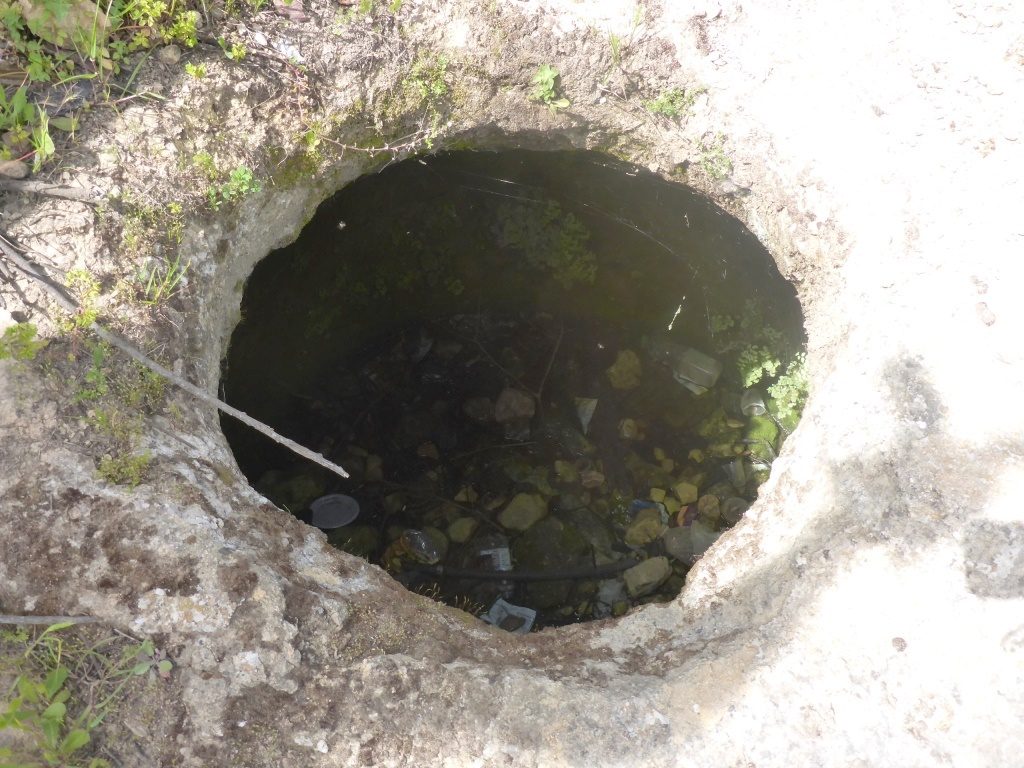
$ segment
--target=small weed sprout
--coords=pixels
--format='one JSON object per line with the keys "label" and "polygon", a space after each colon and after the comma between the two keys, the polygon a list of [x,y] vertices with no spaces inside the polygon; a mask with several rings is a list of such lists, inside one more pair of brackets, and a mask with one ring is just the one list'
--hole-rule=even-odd
{"label": "small weed sprout", "polygon": [[621,62],[622,46],[622,37],[613,32],[609,34],[609,45],[611,52],[612,64],[616,67],[620,66]]}
{"label": "small weed sprout", "polygon": [[201,79],[206,76],[207,72],[205,63],[195,64],[188,62],[184,66],[185,72],[191,77],[197,79]]}
{"label": "small weed sprout", "polygon": [[233,61],[238,62],[243,60],[247,54],[247,50],[243,44],[233,42],[229,44],[224,37],[219,37],[217,41],[227,58]]}
{"label": "small weed sprout", "polygon": [[795,355],[788,365],[784,374],[778,378],[775,384],[768,387],[768,393],[773,398],[778,418],[785,423],[794,424],[801,414],[809,392],[809,381],[806,365],[806,354],[801,352]]}
{"label": "small weed sprout", "polygon": [[69,271],[66,276],[66,284],[70,291],[78,300],[80,307],[78,313],[64,329],[68,331],[90,327],[96,320],[98,316],[97,300],[100,294],[100,284],[86,269],[75,269]]}
{"label": "small weed sprout", "polygon": [[764,377],[771,378],[776,374],[781,366],[781,362],[768,348],[758,345],[749,345],[739,352],[737,363],[743,388],[748,388],[758,384]]}
{"label": "small weed sprout", "polygon": [[251,193],[258,192],[261,188],[260,184],[255,180],[253,172],[245,166],[240,166],[231,171],[228,181],[218,186],[210,188],[207,193],[208,201],[213,210],[217,210],[225,203],[234,202]]}
{"label": "small weed sprout", "polygon": [[33,360],[41,349],[47,345],[47,339],[36,339],[37,329],[34,324],[25,322],[16,324],[6,329],[0,339],[0,360],[11,359],[24,362]]}
{"label": "small weed sprout", "polygon": [[98,471],[101,478],[110,483],[120,485],[126,485],[133,489],[142,481],[151,462],[152,456],[148,450],[138,454],[103,455],[100,459]]}
{"label": "small weed sprout", "polygon": [[662,93],[655,99],[644,102],[644,107],[650,112],[674,120],[688,113],[697,97],[704,90],[692,90],[687,92],[679,88],[672,88]]}
{"label": "small weed sprout", "polygon": [[64,622],[51,625],[37,635],[25,629],[0,630],[0,648],[14,679],[7,693],[5,708],[0,709],[0,732],[11,730],[20,732],[22,738],[0,747],[0,766],[45,766],[49,768],[111,768],[105,759],[83,755],[83,750],[91,743],[93,734],[117,705],[127,685],[145,674],[168,680],[174,665],[150,640],[126,645],[118,653],[109,649],[120,640],[112,637],[90,645],[63,633],[73,625]]}
{"label": "small weed sprout", "polygon": [[724,151],[724,136],[717,134],[713,143],[709,144],[702,143],[699,164],[706,174],[711,180],[718,181],[726,178],[733,172],[733,165],[731,160]]}
{"label": "small weed sprout", "polygon": [[98,399],[106,395],[109,390],[105,366],[108,349],[104,343],[94,343],[91,352],[92,362],[91,366],[84,376],[84,384],[75,395],[74,400],[78,402]]}
{"label": "small weed sprout", "polygon": [[532,80],[534,87],[531,98],[546,105],[553,114],[560,109],[567,109],[570,105],[570,101],[566,98],[557,96],[557,82],[559,78],[559,71],[548,64],[540,65]]}
{"label": "small weed sprout", "polygon": [[403,87],[415,100],[417,107],[424,109],[429,120],[429,127],[426,131],[425,143],[429,149],[433,146],[433,140],[438,134],[441,128],[443,100],[449,95],[448,72],[448,58],[442,54],[434,56],[429,54],[418,57],[411,67],[409,75],[403,81]]}
{"label": "small weed sprout", "polygon": [[181,265],[181,256],[177,255],[173,261],[165,259],[159,263],[153,263],[148,271],[144,271],[140,276],[145,283],[144,293],[146,297],[142,303],[151,306],[156,305],[171,298],[178,288],[181,281],[191,266],[191,262]]}

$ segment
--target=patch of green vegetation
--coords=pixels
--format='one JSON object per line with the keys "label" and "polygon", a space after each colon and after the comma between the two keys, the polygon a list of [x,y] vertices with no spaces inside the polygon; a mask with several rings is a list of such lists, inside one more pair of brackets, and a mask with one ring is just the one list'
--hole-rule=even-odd
{"label": "patch of green vegetation", "polygon": [[425,142],[428,148],[432,148],[434,140],[440,132],[444,111],[445,102],[450,92],[448,65],[449,61],[445,54],[425,53],[418,57],[411,66],[410,73],[402,82],[403,90],[411,96],[415,109],[422,109],[426,114],[429,126],[426,133]]}
{"label": "patch of green vegetation", "polygon": [[520,254],[531,267],[547,272],[564,287],[569,288],[575,283],[592,284],[596,277],[597,268],[596,257],[586,246],[591,233],[573,213],[566,213],[554,200],[537,205],[510,203],[499,206],[499,243]]}
{"label": "patch of green vegetation", "polygon": [[181,203],[171,202],[164,206],[147,204],[137,201],[130,193],[126,193],[122,201],[121,252],[129,258],[135,258],[152,250],[152,244],[159,241],[173,246],[180,243],[184,226],[183,207]]}
{"label": "patch of green vegetation", "polygon": [[531,94],[531,99],[542,103],[553,113],[560,109],[567,109],[571,104],[567,98],[558,96],[558,83],[560,75],[558,70],[548,64],[544,64],[539,67],[532,80],[534,88]]}
{"label": "patch of green vegetation", "polygon": [[223,36],[216,39],[227,59],[237,62],[242,61],[245,57],[247,53],[246,47],[242,44],[237,42],[229,42]]}
{"label": "patch of green vegetation", "polygon": [[672,88],[661,93],[656,99],[645,101],[644,106],[650,113],[661,115],[670,119],[677,119],[688,113],[699,94],[703,92],[703,89],[685,91],[679,88]]}
{"label": "patch of green vegetation", "polygon": [[375,4],[374,0],[358,0],[358,3],[349,8],[340,14],[338,19],[341,24],[349,24],[353,22],[370,18],[373,14],[375,8]]}
{"label": "patch of green vegetation", "polygon": [[609,33],[608,40],[611,53],[612,64],[616,67],[620,66],[622,58],[622,37],[613,32]]}
{"label": "patch of green vegetation", "polygon": [[192,165],[200,171],[210,181],[216,181],[220,174],[213,157],[209,152],[201,151],[192,155]]}
{"label": "patch of green vegetation", "polygon": [[443,54],[424,54],[417,58],[411,67],[409,75],[403,81],[403,85],[418,95],[421,105],[435,101],[447,95],[449,88],[447,81],[448,69],[448,58]]}
{"label": "patch of green vegetation", "polygon": [[710,329],[713,334],[720,334],[735,327],[737,321],[735,317],[731,315],[716,315],[710,315]]}
{"label": "patch of green vegetation", "polygon": [[89,644],[68,633],[71,623],[63,622],[35,632],[22,628],[0,631],[0,670],[15,677],[7,692],[5,709],[0,710],[0,732],[15,731],[21,737],[14,740],[1,739],[6,745],[0,747],[0,765],[24,768],[110,768],[110,762],[91,753],[89,747],[97,730],[123,699],[129,683],[147,676],[169,678],[174,664],[149,640],[131,644],[114,635]]}
{"label": "patch of green vegetation", "polygon": [[737,361],[741,381],[744,388],[752,387],[760,382],[764,378],[770,378],[775,376],[781,366],[781,362],[775,353],[765,347],[753,344],[747,346],[740,352]]}
{"label": "patch of green vegetation", "polygon": [[729,177],[733,170],[733,165],[724,148],[725,140],[723,134],[717,134],[712,143],[702,143],[701,150],[698,160],[699,164],[709,179],[716,181]]}
{"label": "patch of green vegetation", "polygon": [[784,374],[780,376],[776,382],[768,387],[768,392],[774,401],[776,415],[786,426],[793,426],[799,419],[809,393],[809,379],[806,367],[806,354],[802,352],[795,355],[788,365]]}
{"label": "patch of green vegetation", "polygon": [[98,471],[101,478],[112,484],[127,485],[133,489],[142,481],[153,457],[148,450],[138,454],[103,455],[100,459]]}
{"label": "patch of green vegetation", "polygon": [[65,280],[68,289],[77,300],[79,305],[78,313],[68,321],[59,323],[62,329],[68,332],[89,328],[98,318],[98,311],[97,301],[99,297],[101,288],[100,284],[88,270],[82,269],[72,269],[67,274]]}
{"label": "patch of green vegetation", "polygon": [[201,79],[205,77],[207,73],[207,71],[205,63],[195,64],[188,62],[184,66],[185,73],[196,79]]}
{"label": "patch of green vegetation", "polygon": [[37,327],[31,323],[25,322],[16,324],[6,329],[0,339],[0,360],[9,359],[20,361],[30,361],[34,359],[40,350],[44,348],[48,342],[44,339],[37,339]]}
{"label": "patch of green vegetation", "polygon": [[106,395],[109,390],[106,372],[106,359],[109,348],[104,342],[94,342],[91,348],[91,365],[84,375],[84,382],[79,388],[74,397],[75,402],[96,400]]}
{"label": "patch of green vegetation", "polygon": [[261,186],[250,169],[244,166],[238,166],[230,172],[228,180],[218,186],[214,186],[207,190],[207,198],[210,206],[213,210],[217,210],[226,203],[234,202],[249,194],[260,191]]}
{"label": "patch of green vegetation", "polygon": [[166,258],[152,263],[148,270],[144,270],[140,275],[140,281],[144,283],[143,293],[145,297],[143,303],[151,306],[159,304],[170,299],[178,289],[181,281],[191,265],[191,261],[182,266],[180,253],[173,260]]}
{"label": "patch of green vegetation", "polygon": [[31,159],[36,171],[55,154],[56,147],[51,130],[73,133],[77,124],[77,115],[52,116],[47,89],[32,86],[36,83],[64,83],[74,80],[96,80],[102,85],[94,91],[110,95],[110,78],[119,74],[134,55],[159,43],[177,42],[189,48],[196,44],[199,14],[191,0],[126,0],[96,5],[75,0],[35,0],[31,2],[0,0],[0,37],[6,38],[5,74],[11,76],[0,89],[0,159]]}
{"label": "patch of green vegetation", "polygon": [[138,363],[133,362],[129,368],[118,373],[114,381],[114,389],[121,402],[131,410],[147,413],[155,413],[165,402],[167,382],[163,377]]}

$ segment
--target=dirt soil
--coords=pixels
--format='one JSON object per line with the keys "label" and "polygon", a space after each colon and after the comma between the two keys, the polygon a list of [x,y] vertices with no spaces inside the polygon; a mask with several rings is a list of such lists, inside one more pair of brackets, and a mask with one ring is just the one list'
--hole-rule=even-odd
{"label": "dirt soil", "polygon": [[[474,3],[406,0],[397,11],[345,19],[346,8],[311,0],[303,22],[264,11],[237,31],[251,52],[242,62],[227,61],[216,44],[185,51],[183,61],[207,64],[201,80],[152,57],[135,84],[163,97],[90,113],[50,179],[88,192],[92,203],[6,193],[0,227],[56,278],[84,269],[100,284],[93,303],[106,323],[212,394],[248,271],[270,250],[291,241],[326,195],[357,176],[413,152],[457,148],[588,148],[602,150],[703,190],[754,230],[798,289],[805,309],[814,390],[801,423],[754,507],[696,566],[678,600],[613,620],[512,637],[401,589],[383,570],[328,547],[324,537],[256,495],[236,468],[213,411],[172,388],[163,393],[111,352],[97,363],[88,333],[58,330],[37,287],[0,267],[0,326],[31,319],[54,338],[33,362],[0,364],[0,613],[89,614],[168,650],[176,669],[160,695],[142,694],[102,733],[102,751],[123,766],[792,766],[1024,766],[1024,440],[1023,304],[1011,295],[1022,282],[1024,19],[1011,2],[827,6],[797,3],[557,1]],[[154,307],[141,303],[137,271],[178,254],[192,265],[175,297]],[[542,63],[557,67],[568,108],[553,111],[530,101],[531,78]],[[653,115],[643,104],[675,86],[697,97],[680,120]],[[253,170],[260,186],[231,201],[215,193],[241,165]],[[112,482],[111,467],[141,456],[139,485]],[[443,95],[422,95],[432,71],[444,82]],[[721,156],[732,162],[725,178],[707,172]]]}

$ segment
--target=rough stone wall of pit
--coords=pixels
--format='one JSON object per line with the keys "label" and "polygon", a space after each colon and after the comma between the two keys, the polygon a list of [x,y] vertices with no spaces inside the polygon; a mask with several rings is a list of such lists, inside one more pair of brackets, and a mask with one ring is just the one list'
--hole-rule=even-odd
{"label": "rough stone wall of pit", "polygon": [[[100,482],[85,409],[71,398],[69,382],[32,367],[0,365],[0,606],[9,612],[90,613],[137,634],[154,634],[176,659],[176,675],[159,697],[141,697],[109,735],[109,747],[123,765],[738,765],[1020,765],[1024,747],[1024,445],[1024,411],[1014,407],[1024,384],[1019,227],[1024,159],[1016,94],[1024,92],[1024,24],[1012,8],[989,4],[805,7],[784,3],[646,3],[637,27],[631,2],[404,3],[404,44],[362,27],[329,33],[334,7],[309,1],[307,25],[261,16],[268,34],[300,40],[318,79],[322,109],[352,116],[331,138],[363,142],[375,105],[399,85],[418,52],[448,51],[458,94],[436,143],[468,138],[490,147],[532,139],[609,150],[666,173],[689,161],[692,178],[761,235],[806,305],[815,389],[804,419],[754,509],[698,564],[678,601],[612,622],[511,639],[401,590],[377,568],[345,556],[251,491],[238,474],[213,414],[176,395],[174,410],[146,419],[145,442],[156,458],[147,480],[132,491]],[[166,108],[129,108],[115,125],[86,125],[68,168],[102,191],[173,190],[179,155],[229,133],[232,158],[258,158],[268,145],[292,148],[265,166],[265,189],[226,214],[191,219],[183,246],[194,262],[186,303],[127,327],[212,391],[247,270],[271,248],[288,241],[330,191],[382,159],[340,151],[300,178],[280,172],[298,152],[287,116],[257,108],[269,86],[263,72],[230,70],[211,54],[209,82],[188,82],[146,69],[140,82],[163,78]],[[130,274],[88,208],[19,199],[6,206],[3,226],[62,267],[86,265],[105,278]],[[541,62],[556,65],[573,108],[555,115],[528,103],[529,78]],[[641,103],[669,86],[707,89],[680,124],[652,118]],[[720,132],[733,162],[732,189],[700,176],[698,159]],[[627,42],[620,67],[611,61],[609,32]],[[424,115],[399,109],[394,119],[415,129]],[[107,293],[107,307],[115,318],[129,312]],[[220,128],[202,123],[208,107]]]}

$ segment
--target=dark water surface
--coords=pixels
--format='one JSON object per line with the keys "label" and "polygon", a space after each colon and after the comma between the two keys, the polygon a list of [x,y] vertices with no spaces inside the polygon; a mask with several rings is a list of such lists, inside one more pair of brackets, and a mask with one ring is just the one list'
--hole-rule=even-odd
{"label": "dark water surface", "polygon": [[[349,484],[326,476],[226,418],[223,427],[244,473],[265,495],[296,513],[326,491],[352,494],[363,504],[363,545],[334,534],[337,543],[376,560],[405,526],[442,530],[461,516],[477,517],[480,531],[511,539],[513,556],[523,535],[494,523],[508,498],[527,492],[544,497],[572,556],[583,563],[629,556],[657,556],[658,546],[619,546],[631,521],[629,504],[654,486],[689,477],[709,488],[722,481],[727,456],[695,462],[687,456],[713,441],[699,421],[733,409],[742,389],[733,360],[745,344],[762,344],[785,362],[803,345],[802,318],[795,294],[751,232],[707,199],[684,187],[593,152],[454,152],[409,160],[357,180],[324,203],[296,241],[259,262],[245,288],[242,320],[232,338],[221,381],[227,401],[355,471]],[[699,398],[680,385],[654,350],[665,344],[696,348],[722,362],[723,372],[716,388]],[[466,417],[465,403],[475,398],[495,400],[508,387],[536,400],[532,417],[499,423]],[[533,600],[547,622],[588,618],[596,587]],[[605,373],[623,350],[635,351],[642,364],[642,385],[618,390]],[[553,467],[560,460],[607,478],[601,487],[583,488],[560,480]],[[593,434],[579,422],[576,398],[597,398]],[[596,543],[579,516],[594,515],[613,541]],[[752,500],[757,488],[731,476],[734,496]],[[474,591],[465,581],[454,588],[437,587],[449,602]],[[473,559],[456,553],[475,544],[452,541],[448,563]],[[639,421],[641,434],[623,435],[622,420]],[[495,597],[492,588],[471,596],[479,603]],[[675,591],[688,564],[675,563]],[[521,590],[510,596],[529,604],[531,595]]]}

